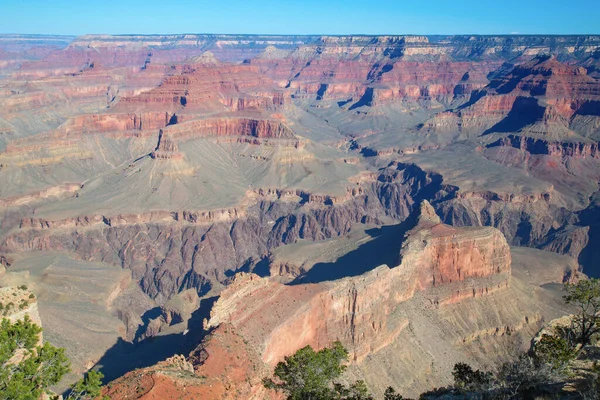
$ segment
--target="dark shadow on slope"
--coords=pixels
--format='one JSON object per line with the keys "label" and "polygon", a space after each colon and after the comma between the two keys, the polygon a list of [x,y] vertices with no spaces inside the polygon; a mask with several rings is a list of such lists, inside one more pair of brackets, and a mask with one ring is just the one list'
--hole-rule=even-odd
{"label": "dark shadow on slope", "polygon": [[365,106],[371,106],[374,96],[374,92],[373,88],[366,88],[365,92],[361,98],[355,103],[351,106],[350,105],[349,110],[353,110],[360,107]]}
{"label": "dark shadow on slope", "polygon": [[362,245],[333,262],[315,264],[307,273],[295,279],[290,284],[294,285],[296,284],[315,283],[335,280],[343,278],[361,275],[383,264],[387,264],[391,269],[399,264],[399,255],[401,247],[405,234],[414,227],[415,223],[414,218],[410,218],[400,224],[371,229],[365,232],[374,239]]}
{"label": "dark shadow on slope", "polygon": [[328,88],[328,84],[321,84],[317,92],[317,95],[316,100],[322,100],[324,95],[326,92]]}
{"label": "dark shadow on slope", "polygon": [[353,99],[351,97],[350,99],[342,101],[338,101],[337,103],[338,107],[342,108],[344,106],[350,103]]}
{"label": "dark shadow on slope", "polygon": [[382,66],[378,63],[375,63],[372,67],[367,76],[367,81],[371,82],[375,82],[381,79],[381,77],[385,74],[389,72],[393,69],[393,64],[386,64]]}
{"label": "dark shadow on slope", "polygon": [[600,278],[600,265],[598,261],[600,258],[600,207],[593,205],[579,213],[579,217],[582,226],[589,226],[589,230],[588,234],[589,240],[586,246],[579,255],[578,262],[581,266],[585,274],[593,278]]}
{"label": "dark shadow on slope", "polygon": [[389,47],[384,50],[384,56],[386,56],[392,59],[398,58],[403,56],[404,54],[404,47],[402,46],[391,46],[393,47]]}
{"label": "dark shadow on slope", "polygon": [[585,100],[581,105],[577,112],[578,115],[583,115],[600,116],[600,101],[594,100]]}
{"label": "dark shadow on slope", "polygon": [[531,242],[531,236],[533,228],[531,222],[526,220],[523,220],[517,224],[517,230],[515,234],[514,241],[515,245],[520,246],[525,246],[526,244]]}
{"label": "dark shadow on slope", "polygon": [[200,307],[192,315],[187,325],[188,333],[170,334],[146,339],[139,343],[135,344],[127,342],[120,338],[115,345],[106,352],[98,362],[94,368],[104,374],[104,383],[109,382],[135,369],[148,367],[177,354],[187,355],[198,346],[207,333],[203,328],[203,320],[210,317],[210,311],[218,298],[218,296],[201,300]]}
{"label": "dark shadow on slope", "polygon": [[[513,91],[521,83],[523,79],[535,73],[540,73],[540,71],[533,72],[528,66],[514,66],[509,72],[503,73],[503,69],[508,68],[510,64],[504,64],[496,73],[496,78],[490,80],[488,87],[495,89],[498,94],[507,94]],[[543,55],[538,55],[535,59],[537,65],[546,61],[552,57],[547,54]],[[541,88],[537,88],[535,92],[531,92],[532,95],[538,94],[543,95],[545,92],[545,88],[541,91]],[[547,76],[552,73],[549,71],[542,75]],[[500,79],[504,75],[505,79]]]}
{"label": "dark shadow on slope", "polygon": [[253,258],[250,258],[243,263],[241,267],[236,270],[228,270],[224,273],[226,277],[230,278],[234,277],[237,273],[242,272],[249,273],[253,273],[261,277],[265,277],[270,276],[270,271],[269,266],[270,264],[268,256],[264,256],[258,260]]}
{"label": "dark shadow on slope", "polygon": [[261,277],[265,277],[270,276],[270,263],[269,258],[265,256],[260,261],[254,265],[250,271],[251,272]]}
{"label": "dark shadow on slope", "polygon": [[169,120],[167,126],[176,125],[178,122],[178,116],[175,114],[173,114]]}
{"label": "dark shadow on slope", "polygon": [[481,136],[497,132],[500,133],[513,132],[517,132],[525,127],[534,123],[542,119],[544,115],[545,108],[539,105],[537,99],[526,97],[518,97],[515,101],[511,110],[505,118],[489,129],[484,132]]}
{"label": "dark shadow on slope", "polygon": [[160,307],[155,307],[145,312],[141,317],[142,321],[142,325],[139,326],[134,339],[134,343],[139,341],[140,337],[145,333],[151,320],[158,318],[162,315],[162,311]]}
{"label": "dark shadow on slope", "polygon": [[508,75],[514,68],[516,65],[508,62],[504,62],[500,67],[488,73],[486,77],[490,83],[488,86],[496,88],[501,84],[497,80],[502,77]]}
{"label": "dark shadow on slope", "polygon": [[394,65],[395,64],[385,64],[381,69],[377,74],[377,75],[376,79],[379,80],[385,74],[389,72],[393,69]]}
{"label": "dark shadow on slope", "polygon": [[458,107],[454,110],[452,111],[459,111],[463,109],[467,108],[471,106],[486,95],[487,95],[487,91],[485,90],[476,90],[472,92],[468,101]]}

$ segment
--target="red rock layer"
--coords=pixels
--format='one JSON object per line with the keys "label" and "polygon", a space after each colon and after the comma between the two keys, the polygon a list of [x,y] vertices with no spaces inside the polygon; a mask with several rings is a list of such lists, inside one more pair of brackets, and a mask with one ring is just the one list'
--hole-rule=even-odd
{"label": "red rock layer", "polygon": [[178,140],[183,140],[195,137],[212,136],[248,136],[263,139],[296,139],[296,137],[290,128],[280,121],[274,120],[263,120],[232,117],[234,118],[215,118],[199,119],[170,126],[164,129],[165,133]]}
{"label": "red rock layer", "polygon": [[[428,130],[463,130],[480,133],[484,131],[491,132],[516,132],[524,129],[529,135],[542,136],[548,135],[555,138],[566,139],[573,134],[570,129],[579,129],[573,122],[575,116],[588,116],[597,117],[600,113],[600,82],[589,76],[584,68],[564,64],[551,57],[543,56],[517,66],[507,74],[496,78],[483,89],[472,94],[468,104],[454,111],[439,114],[423,125]],[[588,132],[582,132],[586,137]]]}
{"label": "red rock layer", "polygon": [[159,87],[136,96],[122,98],[119,107],[124,109],[141,106],[148,107],[159,107],[166,111],[182,110],[187,113],[221,110],[243,110],[249,108],[258,108],[263,109],[277,107],[283,105],[284,99],[283,92],[275,88],[274,83],[264,75],[260,74],[258,68],[250,65],[220,65],[200,65],[184,66],[176,68],[177,74],[164,80]]}
{"label": "red rock layer", "polygon": [[[395,320],[390,316],[397,305],[413,297],[414,292],[475,279],[472,289],[465,291],[473,296],[481,292],[490,292],[490,288],[477,288],[476,278],[502,277],[495,285],[506,286],[511,260],[509,249],[502,234],[493,228],[455,228],[442,224],[429,204],[424,202],[417,225],[409,232],[400,252],[401,264],[393,268],[382,266],[358,277],[317,284],[287,286],[251,275],[241,275],[223,293],[213,308],[207,327],[215,327],[223,323],[231,324],[246,338],[263,349],[262,360],[272,366],[285,356],[306,345],[320,348],[339,338],[351,351],[353,359],[357,362],[389,345],[407,325],[406,320]],[[449,293],[437,302],[457,301],[456,294]]]}

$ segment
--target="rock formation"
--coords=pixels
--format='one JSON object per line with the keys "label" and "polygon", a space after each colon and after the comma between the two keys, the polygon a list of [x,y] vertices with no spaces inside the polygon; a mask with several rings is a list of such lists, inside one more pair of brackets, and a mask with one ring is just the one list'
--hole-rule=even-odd
{"label": "rock formation", "polygon": [[[554,313],[540,304],[554,301],[551,289],[536,286],[565,279],[580,270],[595,276],[600,222],[597,205],[600,178],[598,52],[599,36],[399,36],[89,35],[78,37],[0,35],[0,257],[6,273],[2,280],[45,285],[39,301],[48,316],[47,333],[66,345],[79,371],[107,352],[106,366],[115,364],[133,345],[121,343],[108,351],[118,335],[138,348],[178,330],[198,334],[196,300],[220,296],[207,323],[214,331],[192,358],[197,374],[206,376],[215,396],[231,387],[262,397],[260,377],[267,375],[275,362],[305,343],[320,347],[339,337],[352,351],[354,374],[360,368],[375,372],[365,378],[376,389],[404,375],[409,389],[427,388],[426,369],[446,380],[451,361],[468,352],[475,363],[483,355],[476,345],[504,356],[509,332],[531,333],[542,317]],[[535,248],[512,251],[513,259],[546,261],[548,271],[536,269],[537,283],[525,272],[511,279],[508,245]],[[63,309],[50,294],[61,291],[59,283],[76,279]],[[156,371],[178,370],[197,384],[186,365],[159,367]],[[423,330],[433,332],[441,345],[420,339]],[[247,340],[242,353],[230,353],[226,347]],[[414,363],[414,372],[391,358],[395,356]],[[151,382],[162,389],[170,372]],[[102,319],[102,330],[94,327],[88,315]],[[67,341],[65,325],[80,339]],[[90,273],[100,286],[87,287]],[[84,322],[71,323],[68,310]],[[204,351],[219,355],[205,360]]]}
{"label": "rock formation", "polygon": [[151,157],[155,159],[161,159],[165,160],[170,159],[178,159],[182,158],[182,154],[178,152],[178,147],[176,142],[170,137],[164,134],[163,130],[159,130],[158,143],[155,149],[151,154]]}
{"label": "rock formation", "polygon": [[[418,304],[441,326],[447,313],[466,312],[476,303],[495,304],[500,314],[491,324],[501,324],[502,328],[483,328],[480,322],[465,322],[463,338],[456,342],[444,338],[442,348],[469,347],[475,339],[481,342],[503,340],[507,332],[517,335],[536,332],[540,318],[532,308],[525,322],[505,311],[513,308],[514,294],[511,281],[511,256],[509,248],[500,232],[492,228],[455,228],[442,224],[431,206],[425,200],[407,224],[405,237],[395,236],[395,248],[399,249],[401,262],[396,266],[381,265],[359,276],[315,283],[285,285],[269,278],[261,278],[252,274],[238,274],[213,306],[205,327],[210,333],[200,346],[190,354],[189,360],[194,366],[196,376],[204,376],[206,381],[194,383],[194,390],[203,392],[207,398],[263,398],[271,396],[260,384],[261,378],[268,375],[276,363],[305,345],[321,348],[339,339],[351,352],[351,371],[372,367],[390,352],[400,359],[410,354],[403,341],[412,336],[413,329],[421,323],[410,310]],[[413,380],[413,388],[423,387],[424,370],[407,372],[408,364],[401,370]],[[125,377],[114,383],[118,387],[129,385],[132,379],[153,374],[154,368],[150,368]],[[176,387],[178,379],[172,379],[167,387]],[[419,338],[431,346],[430,338]],[[432,368],[425,363],[416,368]],[[395,375],[388,370],[387,376]]]}
{"label": "rock formation", "polygon": [[[252,321],[253,327],[258,320],[265,331],[263,361],[271,365],[283,357],[308,344],[319,349],[336,339],[341,339],[350,350],[354,360],[358,361],[391,343],[406,324],[400,321],[395,327],[387,321],[397,305],[412,298],[416,292],[447,284],[458,283],[474,278],[498,277],[495,284],[498,288],[506,287],[510,271],[510,251],[501,233],[493,228],[453,228],[443,224],[427,200],[422,202],[415,225],[406,235],[400,252],[400,264],[394,267],[382,266],[355,278],[346,278],[334,284],[313,285],[310,289],[294,286],[285,286],[253,276],[239,276],[223,293],[213,308],[206,328],[213,328],[223,323],[229,323],[243,331],[243,335],[260,335],[244,325]],[[478,292],[477,283],[472,286],[448,292],[448,298],[440,297],[436,302],[447,302],[461,296],[476,296]],[[309,297],[290,304],[288,299],[297,299],[296,291]],[[270,298],[269,305],[256,307],[265,298]],[[485,287],[484,293],[496,287]],[[272,307],[273,311],[266,311],[265,307]],[[280,320],[284,315],[287,321]]]}

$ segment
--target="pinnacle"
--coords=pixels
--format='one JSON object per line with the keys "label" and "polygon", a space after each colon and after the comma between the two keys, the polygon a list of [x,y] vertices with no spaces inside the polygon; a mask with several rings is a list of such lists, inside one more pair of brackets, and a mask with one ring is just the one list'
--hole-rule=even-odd
{"label": "pinnacle", "polygon": [[439,217],[436,213],[435,210],[427,200],[423,200],[420,205],[417,220],[418,225],[421,225],[425,223],[430,224],[437,224],[441,223],[441,219]]}

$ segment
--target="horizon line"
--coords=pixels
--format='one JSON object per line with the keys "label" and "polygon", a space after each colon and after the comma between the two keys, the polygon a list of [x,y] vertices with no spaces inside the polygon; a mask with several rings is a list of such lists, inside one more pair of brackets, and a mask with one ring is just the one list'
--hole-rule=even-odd
{"label": "horizon line", "polygon": [[443,36],[447,37],[456,36],[477,36],[484,37],[513,36],[517,37],[524,36],[600,36],[600,32],[596,33],[484,33],[457,33],[453,34],[445,33],[430,33],[426,34],[408,33],[382,33],[374,34],[356,33],[334,34],[321,34],[317,33],[303,34],[298,34],[292,33],[288,34],[272,33],[192,33],[188,32],[174,33],[95,33],[73,34],[39,33],[26,33],[0,32],[0,36],[46,36],[69,37],[96,36],[146,36],[150,37],[155,36],[184,36],[188,35],[201,36],[265,36],[288,37],[292,36],[305,37],[321,37],[325,36],[334,37],[370,37],[393,36]]}

